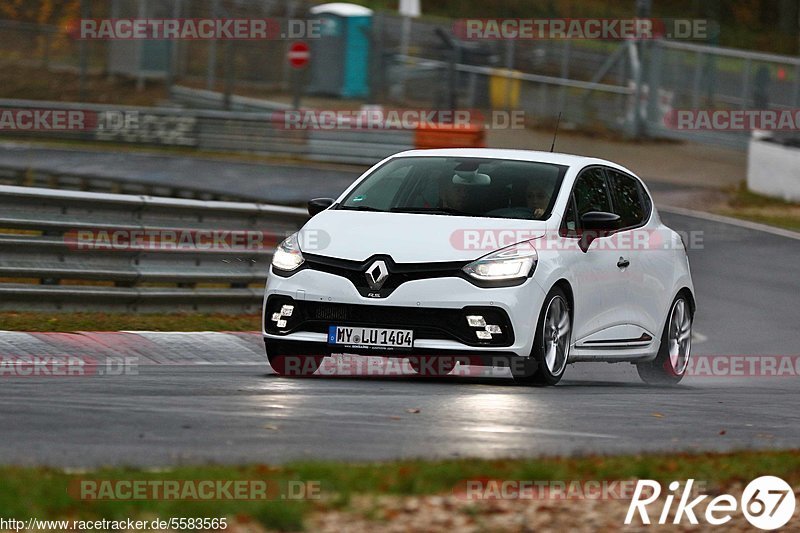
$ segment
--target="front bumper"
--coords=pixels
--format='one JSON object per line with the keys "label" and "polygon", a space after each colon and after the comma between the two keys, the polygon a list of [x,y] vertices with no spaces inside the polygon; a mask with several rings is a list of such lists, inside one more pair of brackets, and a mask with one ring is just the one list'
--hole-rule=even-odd
{"label": "front bumper", "polygon": [[[343,352],[393,356],[421,355],[516,356],[527,357],[531,352],[536,323],[545,295],[538,284],[530,280],[516,287],[480,288],[460,278],[446,277],[410,281],[398,286],[387,298],[371,298],[362,296],[349,279],[329,273],[306,269],[288,277],[269,275],[266,291],[262,329],[267,345],[271,342],[284,353],[303,355],[324,355]],[[414,349],[346,348],[327,344],[329,326],[355,326],[414,330]],[[480,341],[464,317],[473,314],[485,316],[488,323],[500,325],[503,333]],[[292,307],[292,315],[280,317],[282,328],[275,319],[285,304]]]}

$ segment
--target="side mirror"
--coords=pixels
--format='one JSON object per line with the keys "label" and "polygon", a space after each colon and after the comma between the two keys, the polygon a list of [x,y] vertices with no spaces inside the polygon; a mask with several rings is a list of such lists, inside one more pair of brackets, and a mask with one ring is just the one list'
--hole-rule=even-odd
{"label": "side mirror", "polygon": [[581,225],[583,230],[599,232],[610,232],[619,228],[620,222],[620,216],[613,213],[597,211],[592,211],[584,214],[581,218]]}
{"label": "side mirror", "polygon": [[335,200],[331,198],[317,198],[309,201],[307,205],[309,215],[312,217],[324,210],[328,208],[333,204]]}
{"label": "side mirror", "polygon": [[596,211],[592,211],[584,214],[581,218],[581,237],[578,244],[583,253],[587,252],[593,241],[599,237],[605,236],[618,229],[620,226],[621,219],[619,215],[613,213]]}

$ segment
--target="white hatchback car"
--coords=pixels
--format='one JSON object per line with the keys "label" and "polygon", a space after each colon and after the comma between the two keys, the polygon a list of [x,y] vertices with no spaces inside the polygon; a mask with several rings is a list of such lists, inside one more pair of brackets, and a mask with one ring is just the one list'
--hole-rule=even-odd
{"label": "white hatchback car", "polygon": [[555,384],[562,378],[567,364],[582,361],[631,362],[646,382],[671,384],[682,380],[688,365],[695,300],[686,250],[680,235],[662,224],[646,186],[631,171],[609,161],[580,156],[530,151],[483,149],[412,150],[389,157],[368,170],[337,199],[316,199],[309,202],[310,221],[277,247],[268,278],[264,303],[263,332],[269,361],[278,374],[313,374],[326,355],[342,353],[406,357],[419,374],[445,375],[457,364],[510,367],[514,379],[533,384]]}

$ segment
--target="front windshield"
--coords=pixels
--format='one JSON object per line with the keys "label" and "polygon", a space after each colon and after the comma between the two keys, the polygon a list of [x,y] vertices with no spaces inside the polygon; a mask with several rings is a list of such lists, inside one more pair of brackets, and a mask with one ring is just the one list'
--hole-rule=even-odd
{"label": "front windshield", "polygon": [[447,215],[544,220],[549,216],[567,167],[562,165],[526,161],[457,157],[403,157],[390,160],[375,171],[350,192],[337,209],[393,212],[426,213],[436,215]]}

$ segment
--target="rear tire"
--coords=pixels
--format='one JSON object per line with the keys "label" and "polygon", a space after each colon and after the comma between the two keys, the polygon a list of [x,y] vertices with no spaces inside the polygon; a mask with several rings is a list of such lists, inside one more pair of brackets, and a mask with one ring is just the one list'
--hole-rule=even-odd
{"label": "rear tire", "polygon": [[561,380],[568,362],[572,327],[572,318],[567,297],[561,288],[553,287],[546,297],[538,319],[532,352],[528,359],[511,359],[510,364],[513,377],[519,383],[541,386],[555,385]]}
{"label": "rear tire", "polygon": [[683,294],[679,294],[673,302],[666,320],[661,339],[661,343],[658,354],[654,360],[636,365],[639,376],[646,383],[656,385],[676,385],[682,380],[688,367],[691,350],[691,331],[693,323],[693,314],[687,297]]}

